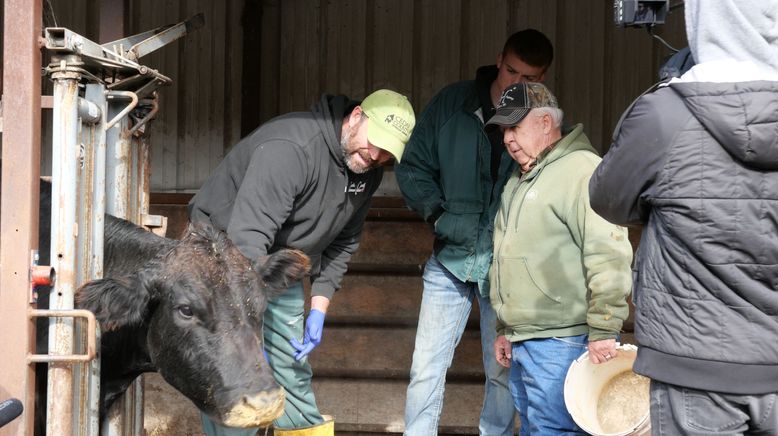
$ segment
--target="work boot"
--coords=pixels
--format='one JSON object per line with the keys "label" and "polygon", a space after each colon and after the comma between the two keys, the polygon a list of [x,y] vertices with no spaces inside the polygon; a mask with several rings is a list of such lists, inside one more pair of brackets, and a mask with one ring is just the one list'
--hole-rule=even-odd
{"label": "work boot", "polygon": [[274,436],[334,436],[334,420],[332,416],[328,415],[322,415],[325,421],[316,425],[306,427],[290,429],[274,428]]}

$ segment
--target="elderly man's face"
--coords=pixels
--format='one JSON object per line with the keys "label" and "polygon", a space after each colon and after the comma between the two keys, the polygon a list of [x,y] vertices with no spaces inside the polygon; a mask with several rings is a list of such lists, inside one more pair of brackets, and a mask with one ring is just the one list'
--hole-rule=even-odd
{"label": "elderly man's face", "polygon": [[510,155],[521,166],[523,173],[531,169],[541,152],[553,142],[549,140],[550,117],[546,115],[539,116],[533,113],[529,113],[518,125],[504,128],[503,132],[504,138],[504,143]]}
{"label": "elderly man's face", "polygon": [[366,117],[362,117],[360,112],[359,118],[353,122],[348,123],[343,129],[341,139],[341,146],[344,153],[346,164],[351,171],[358,174],[364,173],[370,170],[378,167],[388,162],[393,156],[388,152],[370,143],[367,138],[368,124]]}

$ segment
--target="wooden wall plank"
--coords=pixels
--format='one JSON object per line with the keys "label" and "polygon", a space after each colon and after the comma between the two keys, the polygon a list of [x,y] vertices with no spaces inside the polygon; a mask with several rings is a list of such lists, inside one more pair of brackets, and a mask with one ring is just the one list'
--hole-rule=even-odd
{"label": "wooden wall plank", "polygon": [[419,110],[444,86],[460,79],[460,48],[462,35],[460,31],[462,0],[450,0],[445,2],[434,0],[417,0],[414,4],[413,18],[414,22],[413,69],[414,80],[411,100]]}
{"label": "wooden wall plank", "polygon": [[[244,134],[273,116],[295,110],[305,110],[324,93],[343,93],[357,99],[378,88],[391,88],[408,95],[418,114],[442,87],[455,81],[473,78],[477,67],[493,63],[508,35],[529,26],[545,33],[555,46],[556,56],[545,82],[558,96],[570,122],[583,122],[594,145],[604,153],[618,118],[631,101],[657,79],[657,69],[670,52],[641,29],[622,29],[613,24],[611,2],[540,0],[232,0],[220,1],[128,0],[128,35],[180,21],[202,11],[206,13],[206,26],[144,58],[141,62],[174,79],[173,85],[160,90],[161,111],[151,126],[153,191],[196,191],[227,151]],[[53,3],[59,23],[87,36],[95,34],[97,27],[94,16],[100,0],[68,0]],[[666,23],[654,30],[679,49],[686,45],[682,7],[671,12]],[[256,34],[244,51],[243,44],[244,25]]]}
{"label": "wooden wall plank", "polygon": [[[281,69],[279,84],[279,113],[283,113],[307,109],[311,104],[318,99],[323,90],[319,89],[320,68],[326,65],[319,65],[321,37],[320,31],[321,23],[321,10],[320,3],[316,1],[289,0],[281,3],[281,33],[279,65]],[[337,60],[328,58],[328,66]]]}
{"label": "wooden wall plank", "polygon": [[561,107],[565,112],[565,122],[569,124],[583,123],[586,133],[595,145],[600,143],[602,125],[592,120],[599,120],[602,114],[603,96],[603,50],[605,25],[610,26],[611,22],[605,23],[602,9],[592,8],[590,2],[565,2],[565,13],[560,15],[556,48],[558,53],[556,66],[561,72],[558,76],[555,89]]}
{"label": "wooden wall plank", "polygon": [[494,64],[498,55],[502,50],[505,41],[510,34],[508,27],[509,19],[507,2],[500,0],[464,0],[462,4],[461,21],[461,31],[462,37],[461,41],[459,79],[471,79],[475,77],[475,73],[478,68],[484,65]]}
{"label": "wooden wall plank", "polygon": [[368,88],[364,92],[370,92],[376,89],[385,88],[392,89],[405,95],[410,96],[412,92],[413,76],[412,72],[413,58],[413,0],[374,0],[372,11],[368,11],[368,32],[366,52],[367,59],[366,84]]}
{"label": "wooden wall plank", "polygon": [[[241,138],[242,110],[242,97],[241,86],[243,75],[244,28],[243,13],[245,7],[242,1],[230,0],[226,2],[225,25],[226,29],[224,42],[219,49],[224,51],[225,78],[223,93],[225,102],[221,121],[224,128],[222,140],[222,154],[226,154],[227,150]],[[212,158],[211,167],[215,168],[220,163]],[[257,77],[247,77],[247,81],[256,81]],[[255,52],[252,56],[258,56]]]}
{"label": "wooden wall plank", "polygon": [[506,35],[506,39],[514,32],[528,28],[533,28],[542,32],[549,38],[555,50],[555,57],[548,71],[544,84],[548,86],[553,92],[557,92],[556,87],[557,78],[562,73],[558,67],[560,60],[558,45],[559,33],[561,32],[560,27],[557,22],[559,11],[559,2],[562,0],[527,0],[523,1],[509,1],[509,19],[508,26],[509,30]]}
{"label": "wooden wall plank", "polygon": [[280,97],[280,91],[279,87],[281,70],[280,65],[281,43],[281,9],[280,0],[263,0],[261,7],[260,37],[261,51],[256,55],[260,56],[260,70],[259,113],[255,126],[280,113],[279,107]]}

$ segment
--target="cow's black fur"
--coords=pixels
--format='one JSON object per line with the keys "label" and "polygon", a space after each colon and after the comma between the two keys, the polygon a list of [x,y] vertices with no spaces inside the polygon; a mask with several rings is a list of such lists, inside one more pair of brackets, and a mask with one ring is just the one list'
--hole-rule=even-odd
{"label": "cow's black fur", "polygon": [[188,397],[198,408],[219,422],[237,404],[260,392],[280,392],[262,352],[262,318],[268,299],[305,275],[309,266],[307,257],[297,250],[281,250],[253,265],[238,250],[224,234],[207,225],[190,225],[180,241],[159,237],[127,221],[106,214],[105,221],[104,278],[85,283],[76,293],[76,306],[94,312],[103,332],[101,342],[101,392],[100,411],[101,421],[112,402],[143,372],[158,371],[168,383]]}

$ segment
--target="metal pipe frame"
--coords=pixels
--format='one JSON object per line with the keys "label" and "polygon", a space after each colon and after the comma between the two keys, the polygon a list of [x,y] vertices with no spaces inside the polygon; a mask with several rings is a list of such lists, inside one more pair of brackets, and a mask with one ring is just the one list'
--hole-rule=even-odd
{"label": "metal pipe frame", "polygon": [[45,362],[60,362],[64,363],[83,362],[87,362],[92,360],[96,357],[97,341],[97,337],[95,333],[97,328],[96,318],[93,313],[87,310],[42,310],[31,310],[29,313],[31,318],[40,317],[67,317],[69,318],[78,317],[86,319],[87,324],[88,338],[87,350],[85,354],[54,355],[48,354],[32,354],[28,356],[28,363]]}
{"label": "metal pipe frame", "polygon": [[[76,242],[79,231],[77,224],[77,179],[79,156],[78,134],[80,123],[78,115],[78,97],[80,74],[61,70],[53,75],[54,91],[52,161],[51,262],[57,273],[57,281],[50,295],[50,310],[73,310],[77,273],[77,253]],[[70,363],[54,362],[49,364],[47,410],[47,435],[67,435],[73,433],[73,367]],[[68,355],[73,353],[74,324],[71,318],[53,318],[49,324],[49,354]],[[67,61],[63,58],[63,68]]]}
{"label": "metal pipe frame", "polygon": [[[106,203],[105,189],[106,165],[106,132],[104,128],[97,128],[92,142],[94,151],[93,176],[92,184],[94,191],[92,209],[92,219],[91,237],[94,247],[88,273],[89,277],[96,278],[102,278],[104,269],[103,261],[104,257],[104,226]],[[101,362],[98,354],[96,359],[92,360],[88,367],[89,388],[87,402],[87,408],[89,412],[87,424],[90,435],[99,435],[99,398]],[[107,103],[105,87],[103,84],[87,84],[85,95],[86,99],[96,105],[100,110],[99,126],[104,126],[107,119]],[[97,338],[99,342],[100,333],[98,324],[97,329]]]}

